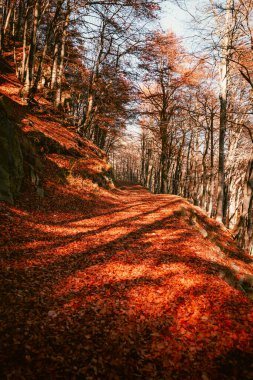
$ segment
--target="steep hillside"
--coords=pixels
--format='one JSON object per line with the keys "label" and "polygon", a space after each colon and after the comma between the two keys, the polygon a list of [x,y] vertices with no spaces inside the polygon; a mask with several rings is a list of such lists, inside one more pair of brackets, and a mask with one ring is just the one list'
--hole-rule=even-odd
{"label": "steep hillside", "polygon": [[0,184],[0,200],[13,203],[14,199],[18,200],[18,195],[24,191],[33,192],[40,199],[38,203],[43,203],[42,198],[47,198],[53,188],[63,183],[65,188],[70,184],[75,184],[85,190],[85,186],[89,183],[109,188],[113,185],[111,168],[107,161],[106,154],[91,142],[77,134],[75,128],[63,119],[63,115],[56,111],[44,98],[37,98],[37,104],[32,107],[24,106],[19,97],[20,85],[16,78],[12,68],[7,62],[2,60],[0,66],[3,72],[0,76],[0,134],[1,142],[0,157],[1,161]]}

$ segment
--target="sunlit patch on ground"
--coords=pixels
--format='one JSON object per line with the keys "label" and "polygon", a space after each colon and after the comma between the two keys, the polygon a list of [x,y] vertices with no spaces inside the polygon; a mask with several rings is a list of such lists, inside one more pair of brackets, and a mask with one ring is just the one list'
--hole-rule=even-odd
{"label": "sunlit patch on ground", "polygon": [[[65,189],[69,202],[83,202],[83,208],[70,210],[68,204],[55,196],[44,210],[30,211],[24,207],[3,209],[5,238],[1,258],[3,271],[2,282],[3,306],[1,310],[4,322],[1,327],[2,344],[1,361],[3,365],[2,370],[13,378],[39,378],[42,372],[52,378],[105,379],[223,379],[251,379],[253,374],[253,321],[252,302],[238,287],[240,276],[253,273],[252,259],[243,255],[234,244],[228,233],[195,209],[202,227],[210,234],[206,238],[190,222],[191,205],[177,197],[151,195],[139,187],[119,189],[112,193],[100,191],[100,204],[95,207],[92,193],[84,194],[76,188],[74,193],[70,187]],[[233,368],[233,375],[226,369],[228,365]]]}

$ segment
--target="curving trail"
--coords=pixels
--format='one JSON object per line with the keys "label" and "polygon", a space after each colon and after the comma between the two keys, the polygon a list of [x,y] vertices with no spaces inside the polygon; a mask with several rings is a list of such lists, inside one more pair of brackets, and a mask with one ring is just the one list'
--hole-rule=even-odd
{"label": "curving trail", "polygon": [[[152,195],[138,185],[115,190],[111,195],[105,193],[98,204],[95,196],[85,201],[70,194],[66,194],[66,203],[55,194],[52,203],[39,210],[31,210],[25,205],[15,208],[2,206],[3,243],[1,257],[2,270],[1,275],[1,363],[2,379],[176,379],[206,380],[210,379],[253,379],[253,302],[242,286],[242,280],[253,275],[253,260],[238,249],[228,232],[198,209],[179,197],[166,195]],[[75,204],[71,210],[71,201]]]}

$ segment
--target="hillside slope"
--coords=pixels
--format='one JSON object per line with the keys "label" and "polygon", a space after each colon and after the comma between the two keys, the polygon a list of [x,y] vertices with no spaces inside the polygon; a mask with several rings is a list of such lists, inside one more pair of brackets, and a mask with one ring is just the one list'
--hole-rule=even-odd
{"label": "hillside slope", "polygon": [[80,208],[61,206],[53,193],[48,208],[31,210],[25,206],[6,206],[2,214],[5,239],[1,254],[2,268],[2,297],[1,315],[4,322],[1,326],[1,362],[2,378],[17,379],[71,378],[78,379],[253,379],[253,312],[251,296],[252,288],[253,260],[237,248],[229,233],[216,222],[210,219],[199,209],[179,197],[166,195],[152,195],[139,186],[116,189],[112,191],[101,190],[72,194],[66,190],[62,195],[72,204],[79,204]]}
{"label": "hillside slope", "polygon": [[29,189],[29,195],[33,191],[38,198],[36,202],[40,204],[45,192],[49,195],[55,185],[60,184],[66,185],[75,183],[83,188],[89,183],[109,188],[113,187],[111,167],[108,163],[105,153],[90,141],[80,136],[72,125],[64,119],[64,115],[56,111],[48,101],[43,98],[37,98],[37,104],[31,107],[22,104],[19,94],[21,86],[11,66],[6,61],[0,60],[0,158],[1,162],[0,179],[0,200],[13,203],[18,197],[19,193]]}

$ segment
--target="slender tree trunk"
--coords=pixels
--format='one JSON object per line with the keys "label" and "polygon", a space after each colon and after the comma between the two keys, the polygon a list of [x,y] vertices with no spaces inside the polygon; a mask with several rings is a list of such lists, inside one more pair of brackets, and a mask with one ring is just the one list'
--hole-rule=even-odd
{"label": "slender tree trunk", "polygon": [[145,143],[146,141],[145,136],[143,131],[141,141],[141,183],[144,187],[145,185]]}
{"label": "slender tree trunk", "polygon": [[23,55],[21,68],[20,77],[21,82],[24,83],[26,70],[27,68],[27,47],[28,29],[28,20],[30,12],[30,1],[28,1],[25,18],[24,24],[23,37]]}
{"label": "slender tree trunk", "polygon": [[20,0],[19,3],[18,10],[17,21],[15,31],[15,40],[20,40],[21,29],[22,21],[24,17],[24,8],[25,8],[23,0]]}
{"label": "slender tree trunk", "polygon": [[190,156],[192,143],[193,133],[191,130],[190,134],[190,138],[187,150],[186,165],[185,177],[184,182],[184,191],[183,195],[185,198],[189,198],[189,187],[190,169]]}
{"label": "slender tree trunk", "polygon": [[55,103],[56,107],[59,107],[61,103],[62,87],[62,82],[64,70],[65,52],[66,48],[66,44],[67,32],[69,24],[70,18],[70,0],[68,0],[67,4],[67,8],[64,25],[63,28],[61,44],[60,55],[60,60],[59,69],[57,75],[57,81],[56,79],[57,87],[56,92]]}
{"label": "slender tree trunk", "polygon": [[3,14],[4,10],[3,5],[3,0],[0,0],[0,56],[2,53],[3,45],[2,47],[3,41]]}
{"label": "slender tree trunk", "polygon": [[225,138],[227,117],[226,114],[227,101],[225,93],[227,90],[225,81],[223,81],[222,89],[222,93],[223,93],[220,97],[220,120],[219,143],[219,150],[218,173],[218,191],[217,206],[216,219],[221,222],[224,222],[224,199],[225,177]]}
{"label": "slender tree trunk", "polygon": [[201,205],[201,207],[205,209],[206,211],[207,205],[207,169],[206,158],[208,153],[210,137],[210,131],[208,130],[206,135],[205,144],[205,149],[203,153],[202,164],[202,192],[200,201]]}
{"label": "slender tree trunk", "polygon": [[53,61],[51,75],[51,80],[50,87],[53,91],[55,89],[57,77],[58,65],[59,46],[59,44],[57,40],[55,42],[53,58]]}
{"label": "slender tree trunk", "polygon": [[84,134],[87,135],[87,131],[91,129],[91,124],[94,117],[95,111],[94,109],[95,105],[95,97],[96,93],[95,86],[99,76],[100,70],[100,66],[104,58],[105,58],[109,51],[105,52],[104,50],[105,36],[106,23],[102,23],[102,29],[100,34],[100,38],[97,57],[95,62],[94,65],[94,69],[91,76],[89,85],[88,94],[88,98],[86,110],[85,110],[83,119],[81,122],[80,129],[82,129]]}
{"label": "slender tree trunk", "polygon": [[167,123],[163,121],[161,121],[160,129],[161,139],[161,145],[162,143],[160,160],[161,170],[161,176],[160,193],[165,195],[168,191],[168,180],[167,159],[168,151],[167,153],[168,147],[168,140],[167,127]]}
{"label": "slender tree trunk", "polygon": [[210,172],[210,182],[209,189],[210,187],[209,194],[208,214],[210,217],[213,216],[213,207],[214,191],[215,187],[214,168],[214,113],[212,110],[211,114],[210,127],[210,167],[211,165]]}
{"label": "slender tree trunk", "polygon": [[219,140],[219,150],[218,173],[218,189],[217,206],[216,219],[220,222],[225,222],[224,207],[225,195],[224,190],[225,192],[225,140],[227,120],[227,102],[228,80],[229,59],[230,55],[231,47],[231,40],[232,18],[232,8],[233,0],[227,0],[226,3],[225,29],[222,41],[221,51],[220,74],[220,117]]}
{"label": "slender tree trunk", "polygon": [[253,150],[252,150],[247,169],[244,182],[243,199],[242,211],[239,220],[235,229],[236,235],[239,242],[242,247],[249,250],[250,254],[253,254]]}
{"label": "slender tree trunk", "polygon": [[180,188],[179,190],[181,174],[182,161],[181,156],[182,158],[182,153],[185,141],[185,132],[183,135],[182,141],[180,145],[179,150],[177,154],[176,164],[174,176],[173,185],[173,194],[178,195],[180,194]]}
{"label": "slender tree trunk", "polygon": [[14,1],[12,0],[9,5],[9,8],[8,8],[5,20],[3,27],[3,40],[5,36],[9,27],[11,18],[14,8]]}
{"label": "slender tree trunk", "polygon": [[93,89],[93,85],[92,83],[90,90],[90,92],[88,96],[87,107],[85,114],[84,121],[82,128],[85,134],[87,133],[85,132],[89,129],[91,122],[94,109],[94,103],[95,93]]}
{"label": "slender tree trunk", "polygon": [[35,56],[37,45],[37,32],[39,20],[40,0],[36,0],[35,5],[34,3],[33,19],[33,23],[31,35],[29,48],[27,60],[27,67],[26,71],[24,87],[23,92],[23,96],[26,101],[29,101],[30,91],[32,87],[34,76],[34,68]]}

